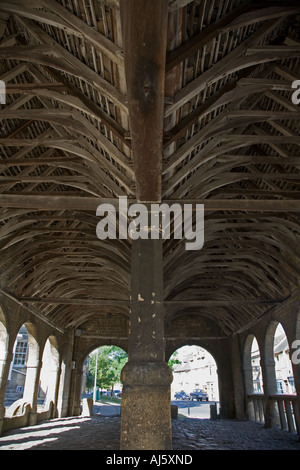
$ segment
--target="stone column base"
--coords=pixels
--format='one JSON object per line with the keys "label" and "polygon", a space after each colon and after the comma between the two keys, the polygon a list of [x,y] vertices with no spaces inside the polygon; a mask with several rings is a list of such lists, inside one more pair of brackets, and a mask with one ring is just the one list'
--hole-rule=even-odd
{"label": "stone column base", "polygon": [[145,362],[131,361],[126,364],[122,372],[123,391],[122,396],[121,425],[121,450],[168,450],[172,448],[171,416],[170,393],[170,385],[172,381],[172,373],[168,365],[164,362]]}

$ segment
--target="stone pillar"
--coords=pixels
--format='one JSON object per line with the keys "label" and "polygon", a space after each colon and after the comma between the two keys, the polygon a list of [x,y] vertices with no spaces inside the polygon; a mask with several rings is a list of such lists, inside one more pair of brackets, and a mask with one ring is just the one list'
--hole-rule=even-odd
{"label": "stone pillar", "polygon": [[234,386],[232,365],[231,344],[230,339],[226,340],[220,341],[217,347],[217,350],[215,354],[215,358],[217,363],[218,370],[218,374],[220,407],[220,417],[223,419],[232,419],[236,418],[235,409],[235,390]]}
{"label": "stone pillar", "polygon": [[31,405],[31,410],[28,425],[35,425],[37,417],[37,399],[39,386],[40,374],[42,366],[42,361],[38,361],[34,364],[29,363],[27,366],[26,373],[25,387],[24,388],[23,401]]}
{"label": "stone pillar", "polygon": [[73,416],[77,416],[81,414],[81,391],[82,373],[82,369],[83,361],[79,354],[79,346],[81,331],[76,329],[74,332],[74,338],[72,358],[72,367],[70,381],[70,386],[69,409],[69,415]]}
{"label": "stone pillar", "polygon": [[0,378],[0,435],[1,435],[3,424],[4,417],[5,413],[4,400],[5,396],[8,377],[9,375],[10,365],[13,358],[13,354],[10,350],[10,352],[7,352],[5,357],[2,361],[1,359],[2,364],[0,364],[1,375]]}
{"label": "stone pillar", "polygon": [[277,408],[275,401],[271,401],[269,398],[270,395],[276,395],[277,393],[276,381],[275,366],[274,358],[271,357],[265,360],[266,361],[261,360],[261,366],[263,378],[264,398],[265,428],[276,427],[279,423],[279,416]]}
{"label": "stone pillar", "polygon": [[52,364],[48,372],[48,378],[49,376],[48,384],[48,388],[46,398],[46,408],[48,409],[49,406],[52,401],[54,405],[53,412],[53,416],[50,417],[54,419],[57,415],[57,407],[58,391],[60,372],[60,365],[58,364]]}
{"label": "stone pillar", "polygon": [[243,373],[242,360],[240,349],[239,339],[236,335],[231,338],[231,353],[232,357],[231,364],[233,377],[234,399],[235,411],[235,415],[236,419],[242,420],[246,420],[246,410],[245,403],[246,405],[245,388]]}
{"label": "stone pillar", "polygon": [[165,360],[164,327],[163,281],[162,240],[132,240],[131,291],[131,308],[129,342],[129,360],[122,372],[121,379],[123,383],[122,403],[121,450],[160,450],[171,449],[172,436],[171,427],[170,385],[172,381],[172,373]]}
{"label": "stone pillar", "polygon": [[58,395],[57,405],[58,417],[66,417],[70,415],[70,410],[69,403],[70,399],[71,379],[73,363],[73,359],[74,335],[74,331],[70,331],[65,333],[65,337],[64,348],[62,354],[61,370],[60,375]]}
{"label": "stone pillar", "polygon": [[247,399],[247,395],[251,395],[254,394],[252,371],[251,359],[249,356],[249,363],[245,364],[244,362],[243,367],[244,384],[245,390],[245,405],[246,415],[247,419],[251,420],[255,420],[255,416],[254,407],[253,401]]}
{"label": "stone pillar", "polygon": [[82,372],[82,362],[77,360],[76,363],[74,360],[74,366],[75,366],[72,371],[71,387],[70,402],[70,414],[73,416],[77,416],[81,414],[81,394]]}

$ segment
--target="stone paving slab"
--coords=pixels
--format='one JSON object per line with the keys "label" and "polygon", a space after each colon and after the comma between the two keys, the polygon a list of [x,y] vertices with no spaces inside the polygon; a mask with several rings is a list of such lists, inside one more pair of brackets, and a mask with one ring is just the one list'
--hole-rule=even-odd
{"label": "stone paving slab", "polygon": [[[48,421],[35,426],[9,431],[0,437],[0,450],[104,450],[108,451],[119,450],[121,417],[105,417],[96,415],[91,417],[72,417]],[[192,451],[199,450],[300,450],[300,442],[298,436],[278,429],[266,429],[254,422],[242,422],[234,420],[220,420],[214,421],[198,419],[178,419],[172,421],[173,435],[173,450],[188,450]]]}

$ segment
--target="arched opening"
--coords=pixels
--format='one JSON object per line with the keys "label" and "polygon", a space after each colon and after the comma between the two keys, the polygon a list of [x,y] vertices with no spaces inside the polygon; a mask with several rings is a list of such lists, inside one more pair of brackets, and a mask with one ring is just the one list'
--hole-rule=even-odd
{"label": "arched opening", "polygon": [[299,397],[300,393],[300,311],[299,311],[296,319],[295,332],[295,336],[293,341],[291,345],[292,349],[291,354],[290,356],[292,361],[293,367],[294,376],[296,379],[295,388],[295,392]]}
{"label": "arched opening", "polygon": [[120,410],[122,394],[121,372],[128,360],[127,353],[120,347],[112,345],[113,346],[102,346],[92,351],[86,358],[83,365],[82,374],[81,398],[88,397],[93,398],[94,406],[94,413],[100,413],[107,416],[120,414]]}
{"label": "arched opening", "polygon": [[194,345],[187,345],[176,350],[171,356],[168,362],[173,372],[173,381],[171,385],[171,397],[172,403],[177,405],[179,408],[178,412],[184,416],[202,418],[208,418],[210,415],[210,403],[219,403],[219,386],[217,366],[214,357],[204,348]]}
{"label": "arched opening", "polygon": [[8,335],[6,326],[6,322],[4,314],[0,306],[0,385],[2,382],[2,375],[7,355],[8,341]]}
{"label": "arched opening", "polygon": [[244,374],[245,385],[246,393],[249,395],[256,393],[263,393],[263,383],[261,365],[261,358],[260,351],[257,340],[254,335],[249,335],[246,340],[244,350],[243,368]]}
{"label": "arched opening", "polygon": [[294,407],[296,397],[292,396],[295,392],[291,392],[294,388],[294,379],[292,369],[292,365],[289,356],[289,346],[285,332],[281,324],[277,321],[272,321],[269,326],[266,337],[265,359],[268,384],[268,392],[270,399],[269,403],[270,413],[270,420],[271,426],[278,427],[294,432],[295,428]]}
{"label": "arched opening", "polygon": [[[247,415],[250,420],[254,420],[260,422],[264,421],[263,407],[262,402],[258,397],[258,396],[263,394],[263,379],[261,365],[261,358],[260,349],[256,337],[251,333],[246,339],[244,348],[243,365],[246,400]],[[257,394],[257,397],[253,396]]]}
{"label": "arched opening", "polygon": [[295,394],[295,386],[293,372],[292,363],[290,359],[290,349],[285,331],[280,323],[278,323],[274,335],[274,343],[273,350],[274,354],[275,370],[276,381],[277,391],[278,394]]}
{"label": "arched opening", "polygon": [[19,330],[14,343],[13,352],[13,357],[11,363],[6,390],[4,402],[4,406],[8,407],[15,403],[18,400],[23,399],[31,403],[33,398],[32,388],[33,386],[33,369],[37,367],[38,361],[38,352],[39,350],[36,338],[36,333],[34,325],[26,321]]}
{"label": "arched opening", "polygon": [[40,375],[40,379],[38,397],[38,404],[44,408],[48,408],[51,402],[56,403],[57,399],[58,373],[59,375],[59,355],[57,341],[54,336],[50,336],[46,341],[43,353],[42,362],[42,366]]}
{"label": "arched opening", "polygon": [[18,400],[23,397],[24,388],[26,376],[27,364],[28,352],[29,348],[28,343],[28,332],[24,323],[19,330],[14,343],[13,350],[13,355],[10,367],[4,402],[4,406],[8,407]]}

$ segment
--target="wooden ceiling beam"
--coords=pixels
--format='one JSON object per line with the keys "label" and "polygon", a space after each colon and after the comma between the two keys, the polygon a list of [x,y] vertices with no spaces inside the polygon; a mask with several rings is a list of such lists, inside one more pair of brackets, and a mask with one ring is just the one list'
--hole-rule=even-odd
{"label": "wooden ceiling beam", "polygon": [[[19,194],[8,194],[2,193],[0,196],[0,207],[12,207],[37,210],[70,210],[86,212],[87,211],[95,212],[99,204],[106,203],[112,204],[118,210],[119,202],[117,198],[113,198],[64,196],[55,196],[52,194],[50,199],[47,195],[34,196]],[[170,205],[177,203],[182,205],[187,204],[191,204],[194,211],[196,204],[204,204],[204,211],[233,211],[266,212],[300,212],[300,201],[296,199],[280,200],[260,199],[262,200],[252,199],[190,199],[167,199],[163,201]],[[128,204],[136,203],[136,200],[128,199]]]}
{"label": "wooden ceiling beam", "polygon": [[55,330],[60,331],[58,332],[64,333],[64,329],[60,327],[60,326],[57,322],[53,322],[47,318],[41,313],[37,310],[31,306],[24,304],[20,301],[12,294],[3,290],[4,289],[0,289],[0,296],[13,301],[14,302],[18,305],[19,305],[23,308],[28,311],[44,323],[48,325]]}
{"label": "wooden ceiling beam", "polygon": [[137,197],[138,201],[161,201],[161,178],[163,135],[163,115],[166,47],[167,37],[168,0],[162,0],[153,8],[153,0],[138,1],[134,0],[120,0],[121,25],[122,29],[129,115],[132,149],[132,154],[135,172]]}
{"label": "wooden ceiling beam", "polygon": [[[23,303],[51,304],[72,305],[97,306],[130,306],[130,300],[108,299],[99,299],[95,298],[91,299],[83,298],[77,298],[53,297],[49,296],[44,298],[40,297],[19,297],[18,300]],[[274,299],[252,298],[247,299],[211,300],[203,299],[194,300],[190,299],[184,300],[165,300],[164,303],[165,307],[181,306],[208,307],[222,306],[229,307],[235,305],[237,306],[259,304],[274,304],[281,303],[286,299]]]}

